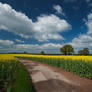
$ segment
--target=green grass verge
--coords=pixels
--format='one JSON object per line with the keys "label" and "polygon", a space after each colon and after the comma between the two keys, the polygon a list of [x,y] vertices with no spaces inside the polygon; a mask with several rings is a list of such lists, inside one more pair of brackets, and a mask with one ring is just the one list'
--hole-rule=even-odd
{"label": "green grass verge", "polygon": [[1,91],[0,92],[2,92],[3,89],[4,91],[5,92],[34,92],[34,89],[28,73],[26,69],[23,64],[17,61],[1,61],[0,64],[0,85]]}

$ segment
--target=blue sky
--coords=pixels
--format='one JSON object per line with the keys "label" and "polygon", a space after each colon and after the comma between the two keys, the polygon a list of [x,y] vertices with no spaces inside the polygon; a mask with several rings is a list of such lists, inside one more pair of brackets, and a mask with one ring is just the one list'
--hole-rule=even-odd
{"label": "blue sky", "polygon": [[23,52],[25,51],[31,53],[38,53],[42,50],[43,50],[47,53],[60,53],[59,48],[66,44],[70,44],[75,48],[75,52],[86,47],[90,48],[90,52],[92,48],[92,7],[92,1],[90,0],[0,0],[0,50],[1,54],[3,52]]}

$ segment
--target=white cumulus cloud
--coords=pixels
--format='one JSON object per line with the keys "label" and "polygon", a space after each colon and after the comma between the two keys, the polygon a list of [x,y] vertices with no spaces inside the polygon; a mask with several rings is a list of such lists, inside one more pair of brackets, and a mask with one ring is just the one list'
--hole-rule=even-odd
{"label": "white cumulus cloud", "polygon": [[0,39],[0,53],[14,52],[24,52],[25,51],[29,53],[40,53],[41,51],[45,51],[47,53],[53,53],[51,54],[56,53],[60,53],[60,48],[63,46],[60,44],[50,43],[40,44],[42,45],[36,44],[28,44],[20,43],[22,44],[17,44],[14,42],[10,40],[4,40]]}
{"label": "white cumulus cloud", "polygon": [[63,11],[62,7],[59,5],[53,5],[53,7],[56,11],[58,13],[63,15],[64,14]]}
{"label": "white cumulus cloud", "polygon": [[64,38],[58,33],[63,32],[66,30],[70,29],[71,27],[67,22],[66,20],[62,19],[61,19],[55,15],[51,14],[52,15],[47,16],[49,15],[44,15],[37,18],[37,20],[34,24],[34,30],[36,31],[35,35],[36,39],[40,39],[38,40],[42,41],[50,39],[54,39],[59,40],[57,39],[63,40]]}
{"label": "white cumulus cloud", "polygon": [[19,39],[15,39],[15,41],[20,43],[24,43],[25,42]]}
{"label": "white cumulus cloud", "polygon": [[88,27],[88,31],[87,34],[92,34],[92,13],[88,14],[88,19],[86,23],[87,27]]}
{"label": "white cumulus cloud", "polygon": [[0,39],[0,46],[4,45],[5,46],[9,46],[14,44],[14,42],[10,40],[4,40]]}
{"label": "white cumulus cloud", "polygon": [[53,14],[48,15],[44,15],[37,17],[37,21],[35,22],[32,21],[32,19],[28,18],[29,17],[24,14],[13,9],[12,8],[10,5],[6,4],[4,4],[0,3],[0,29],[7,30],[5,31],[11,32],[22,37],[27,38],[34,38],[39,41],[48,41],[50,39],[58,40],[62,40],[65,38],[61,37],[63,36],[58,33],[63,32],[70,29],[71,27],[71,26],[66,20],[62,19],[61,19],[57,16]]}
{"label": "white cumulus cloud", "polygon": [[79,36],[73,39],[71,43],[74,47],[75,48],[79,49],[83,48],[87,48],[86,47],[90,49],[91,51],[92,49],[92,13],[90,13],[89,15],[88,13],[87,20],[88,21],[84,21],[87,23],[85,23],[88,29],[87,33],[79,35]]}

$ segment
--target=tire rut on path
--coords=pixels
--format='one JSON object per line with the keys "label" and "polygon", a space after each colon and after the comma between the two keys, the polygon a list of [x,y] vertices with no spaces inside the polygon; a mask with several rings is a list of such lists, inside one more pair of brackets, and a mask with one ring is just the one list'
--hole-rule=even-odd
{"label": "tire rut on path", "polygon": [[36,92],[88,92],[83,90],[84,89],[80,89],[80,84],[68,79],[67,77],[62,74],[58,72],[56,72],[52,69],[46,66],[41,64],[38,62],[33,61],[29,60],[27,60],[19,59],[19,61],[23,63],[27,69],[29,73],[35,88]]}

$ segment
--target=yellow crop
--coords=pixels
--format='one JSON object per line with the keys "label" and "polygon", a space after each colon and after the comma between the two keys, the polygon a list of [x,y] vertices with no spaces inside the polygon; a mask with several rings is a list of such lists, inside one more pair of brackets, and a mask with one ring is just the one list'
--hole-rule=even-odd
{"label": "yellow crop", "polygon": [[69,56],[61,55],[37,55],[25,54],[12,54],[13,56],[26,57],[33,57],[46,58],[58,58],[58,59],[62,58],[66,59],[79,60],[92,61],[92,56],[77,56],[67,55]]}
{"label": "yellow crop", "polygon": [[6,61],[12,60],[16,60],[16,59],[13,55],[7,54],[0,54],[0,62],[3,61],[7,60]]}
{"label": "yellow crop", "polygon": [[[40,55],[24,54],[0,54],[0,61],[2,64],[3,60],[5,65],[1,64],[2,70],[7,66],[9,70],[13,70],[11,69],[13,68],[15,64],[18,64],[17,59],[16,57],[20,57],[25,59],[29,59],[35,61],[43,62],[44,63],[58,67],[61,67],[67,71],[69,71],[73,72],[73,73],[78,75],[82,77],[86,77],[92,79],[92,56],[78,56],[66,55],[68,56],[62,55]],[[16,63],[12,63],[13,62],[14,62]],[[69,60],[70,59],[72,60]]]}
{"label": "yellow crop", "polygon": [[33,57],[46,58],[56,58],[60,59],[61,58],[66,59],[79,60],[92,61],[92,56],[77,56],[67,55],[69,56],[61,55],[39,55],[25,54],[0,54],[0,62],[1,60],[1,59],[6,60],[15,60],[16,59],[15,56],[20,57]]}

